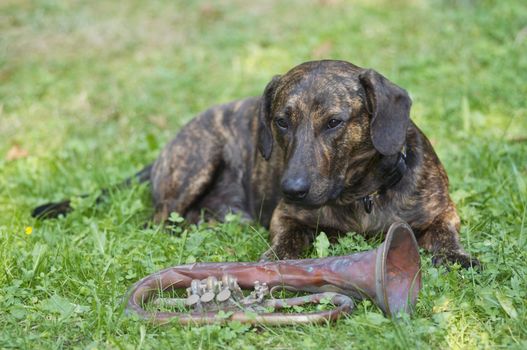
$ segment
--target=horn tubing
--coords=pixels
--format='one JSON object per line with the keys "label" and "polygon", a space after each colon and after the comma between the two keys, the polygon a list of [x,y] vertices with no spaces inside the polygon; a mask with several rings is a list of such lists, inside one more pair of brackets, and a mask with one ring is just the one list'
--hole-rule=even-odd
{"label": "horn tubing", "polygon": [[216,323],[223,323],[233,321],[249,324],[265,324],[280,325],[303,324],[312,324],[338,320],[344,314],[350,313],[354,309],[354,304],[351,298],[341,294],[327,292],[314,294],[308,296],[285,299],[278,299],[268,300],[261,306],[279,309],[285,308],[290,306],[301,305],[308,303],[318,303],[325,299],[329,299],[335,307],[335,309],[304,314],[285,313],[275,312],[271,313],[253,314],[243,311],[237,311],[226,318],[218,316],[217,312],[188,313],[180,312],[148,312],[138,305],[128,305],[127,312],[134,311],[142,318],[157,324],[166,324],[177,318],[177,322],[184,325],[200,325]]}
{"label": "horn tubing", "polygon": [[[315,293],[334,292],[331,296],[335,309],[308,315],[300,315],[295,322],[292,314],[262,314],[249,319],[245,312],[236,312],[228,319],[248,323],[265,323],[278,324],[305,322],[319,322],[338,318],[342,311],[351,310],[353,303],[342,298],[351,297],[359,299],[370,298],[389,316],[401,312],[411,312],[421,286],[420,262],[417,242],[409,226],[404,223],[395,223],[390,226],[384,242],[379,248],[365,252],[344,256],[313,259],[288,260],[256,263],[252,262],[196,263],[168,268],[143,278],[130,289],[128,303],[126,308],[128,313],[136,313],[142,317],[158,323],[165,323],[176,316],[181,324],[196,323],[201,324],[225,321],[219,318],[213,313],[192,314],[176,312],[148,312],[141,306],[155,297],[159,291],[169,291],[188,287],[193,279],[201,280],[213,276],[219,279],[226,274],[235,277],[242,289],[252,288],[254,281],[267,283],[269,287],[280,286],[292,287],[300,291]],[[288,321],[282,321],[282,315],[287,315]],[[316,293],[311,302],[317,302]]]}

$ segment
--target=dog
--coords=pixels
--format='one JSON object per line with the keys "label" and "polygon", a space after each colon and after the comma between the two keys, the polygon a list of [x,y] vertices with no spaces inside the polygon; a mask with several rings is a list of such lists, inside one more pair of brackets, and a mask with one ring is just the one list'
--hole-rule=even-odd
{"label": "dog", "polygon": [[[361,68],[348,62],[335,60],[304,62],[284,74],[273,77],[260,97],[253,97],[210,108],[190,121],[161,152],[156,161],[135,175],[138,181],[151,181],[155,223],[166,223],[171,212],[177,212],[191,222],[204,219],[222,218],[229,213],[237,213],[244,219],[258,221],[270,230],[271,245],[261,259],[297,259],[313,241],[318,231],[323,231],[332,237],[348,232],[370,235],[384,231],[395,221],[405,221],[411,226],[420,246],[433,254],[433,264],[457,263],[466,268],[480,265],[479,261],[466,253],[459,241],[460,219],[448,191],[448,177],[429,140],[410,119],[411,100],[407,92],[374,70]],[[33,211],[34,217],[55,217],[71,210],[68,201],[40,206]]]}

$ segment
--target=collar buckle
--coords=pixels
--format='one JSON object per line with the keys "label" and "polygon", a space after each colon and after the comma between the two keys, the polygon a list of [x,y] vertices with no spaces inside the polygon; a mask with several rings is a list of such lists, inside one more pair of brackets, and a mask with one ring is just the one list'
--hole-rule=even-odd
{"label": "collar buckle", "polygon": [[405,144],[402,149],[399,153],[398,157],[393,169],[387,174],[384,184],[382,184],[379,190],[373,193],[369,194],[362,198],[364,209],[367,214],[371,214],[373,207],[373,196],[378,193],[382,194],[388,189],[394,186],[399,183],[402,178],[407,170],[406,157],[407,159],[406,148]]}
{"label": "collar buckle", "polygon": [[369,214],[372,212],[373,206],[373,200],[372,195],[368,195],[362,198],[364,209],[367,214]]}

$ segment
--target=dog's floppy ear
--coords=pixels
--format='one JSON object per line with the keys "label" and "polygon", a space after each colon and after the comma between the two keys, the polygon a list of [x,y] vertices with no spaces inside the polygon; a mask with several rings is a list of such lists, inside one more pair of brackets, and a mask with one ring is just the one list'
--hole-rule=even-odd
{"label": "dog's floppy ear", "polygon": [[400,87],[394,84],[377,72],[368,68],[359,74],[359,79],[366,92],[366,104],[372,118],[370,126],[371,138],[373,144],[377,151],[386,156],[395,154],[400,151],[404,144],[406,139],[406,133],[409,122],[409,116],[411,104],[411,100],[406,91]]}
{"label": "dog's floppy ear", "polygon": [[258,141],[258,147],[265,160],[269,160],[272,152],[273,144],[273,137],[271,127],[271,115],[270,117],[272,102],[277,84],[281,76],[277,75],[272,78],[272,79],[267,85],[262,96],[259,114]]}

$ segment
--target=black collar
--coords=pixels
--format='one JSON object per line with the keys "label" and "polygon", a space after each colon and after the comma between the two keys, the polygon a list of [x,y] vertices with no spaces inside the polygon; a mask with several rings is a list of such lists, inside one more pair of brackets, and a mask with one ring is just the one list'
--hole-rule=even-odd
{"label": "black collar", "polygon": [[403,147],[402,151],[398,153],[398,157],[394,165],[391,170],[386,173],[383,178],[382,184],[378,190],[362,198],[364,209],[368,214],[372,212],[373,206],[373,199],[375,196],[384,194],[388,189],[396,185],[403,177],[407,170],[406,157],[406,149],[407,148]]}

